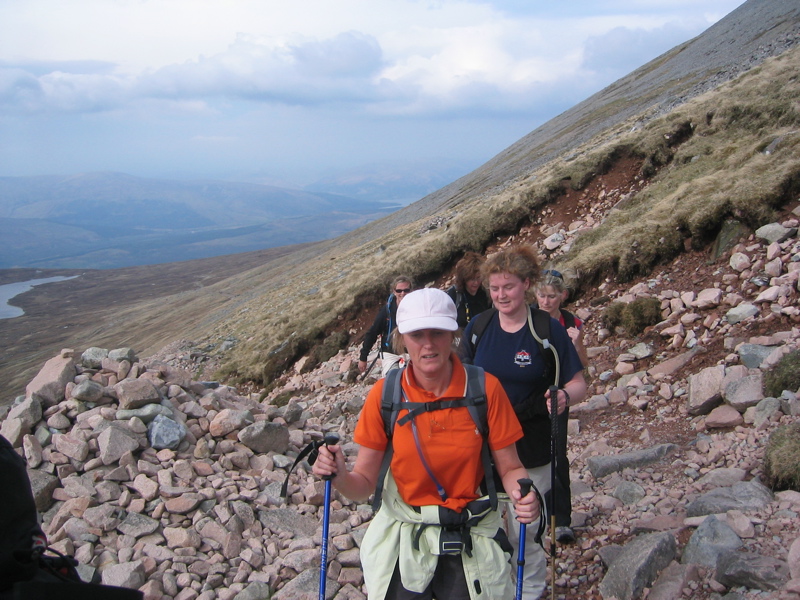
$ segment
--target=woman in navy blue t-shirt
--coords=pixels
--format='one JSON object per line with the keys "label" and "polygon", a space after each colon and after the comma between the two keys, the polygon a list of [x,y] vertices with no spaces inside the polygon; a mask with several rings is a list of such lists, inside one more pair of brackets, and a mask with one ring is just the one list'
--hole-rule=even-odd
{"label": "woman in navy blue t-shirt", "polygon": [[[481,367],[499,379],[519,417],[525,435],[517,444],[518,453],[532,480],[543,496],[550,490],[550,400],[548,387],[555,384],[555,370],[534,336],[534,322],[529,304],[533,297],[533,287],[541,273],[535,250],[527,246],[519,246],[489,256],[482,269],[483,279],[488,288],[494,308],[487,312],[489,321],[478,337],[472,334],[481,320],[473,319],[466,328],[460,350],[463,359]],[[586,385],[582,372],[581,361],[564,327],[556,320],[551,318],[549,339],[558,356],[557,406],[560,414],[571,404],[582,402],[586,394]],[[526,539],[523,596],[526,600],[538,598],[545,589],[546,561],[543,550],[531,536]],[[518,547],[518,531],[511,525],[507,530],[513,544]]]}

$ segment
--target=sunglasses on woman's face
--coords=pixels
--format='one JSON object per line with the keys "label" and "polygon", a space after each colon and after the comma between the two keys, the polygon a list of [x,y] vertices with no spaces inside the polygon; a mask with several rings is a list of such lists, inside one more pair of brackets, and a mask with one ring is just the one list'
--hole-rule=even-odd
{"label": "sunglasses on woman's face", "polygon": [[395,294],[401,295],[410,293],[412,291],[411,288],[405,288],[401,289],[399,288],[394,290]]}

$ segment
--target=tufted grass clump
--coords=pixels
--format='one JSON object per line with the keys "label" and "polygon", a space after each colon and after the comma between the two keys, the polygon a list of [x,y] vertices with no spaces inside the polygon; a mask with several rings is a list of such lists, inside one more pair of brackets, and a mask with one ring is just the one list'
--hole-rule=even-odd
{"label": "tufted grass clump", "polygon": [[779,397],[785,389],[796,393],[800,388],[800,350],[793,350],[783,356],[773,368],[766,372],[764,378],[765,390],[768,396],[775,397]]}
{"label": "tufted grass clump", "polygon": [[287,405],[294,395],[295,392],[291,391],[284,391],[279,394],[272,400],[271,405],[278,407],[283,407]]}
{"label": "tufted grass clump", "polygon": [[638,298],[629,303],[617,301],[610,304],[606,309],[603,315],[603,322],[609,329],[613,330],[617,327],[623,327],[628,335],[633,336],[639,335],[646,327],[657,324],[661,319],[661,311],[660,302],[655,298]]}
{"label": "tufted grass clump", "polygon": [[268,383],[277,378],[287,369],[310,349],[312,345],[314,336],[310,336],[306,337],[297,335],[292,335],[289,339],[270,352],[262,367],[262,381]]}
{"label": "tufted grass clump", "polygon": [[661,319],[661,312],[660,301],[655,298],[638,298],[628,304],[622,315],[622,325],[628,334],[633,336],[639,335],[646,327],[657,324]]}
{"label": "tufted grass clump", "polygon": [[800,462],[798,458],[800,454],[800,422],[794,422],[777,428],[769,437],[765,451],[765,475],[769,486],[775,491],[786,490],[800,491]]}
{"label": "tufted grass clump", "polygon": [[613,331],[617,327],[622,325],[623,314],[628,304],[618,301],[616,301],[609,304],[604,311],[602,319],[605,326]]}

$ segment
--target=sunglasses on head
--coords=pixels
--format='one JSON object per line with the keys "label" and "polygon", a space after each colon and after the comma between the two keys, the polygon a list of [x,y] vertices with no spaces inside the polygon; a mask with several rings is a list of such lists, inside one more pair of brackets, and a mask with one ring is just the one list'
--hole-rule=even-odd
{"label": "sunglasses on head", "polygon": [[399,295],[406,294],[410,293],[413,290],[410,288],[398,288],[394,290],[395,293]]}
{"label": "sunglasses on head", "polygon": [[552,269],[548,269],[543,271],[543,275],[547,276],[548,275],[559,279],[563,279],[563,277],[562,273],[556,270]]}

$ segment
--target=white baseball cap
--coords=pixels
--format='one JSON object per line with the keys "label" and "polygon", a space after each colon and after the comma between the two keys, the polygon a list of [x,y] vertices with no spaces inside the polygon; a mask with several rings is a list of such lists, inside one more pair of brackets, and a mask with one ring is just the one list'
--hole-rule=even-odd
{"label": "white baseball cap", "polygon": [[457,317],[457,311],[454,303],[448,294],[438,288],[424,288],[407,294],[397,308],[397,327],[400,334],[426,329],[435,329],[449,331],[454,331],[458,330]]}

